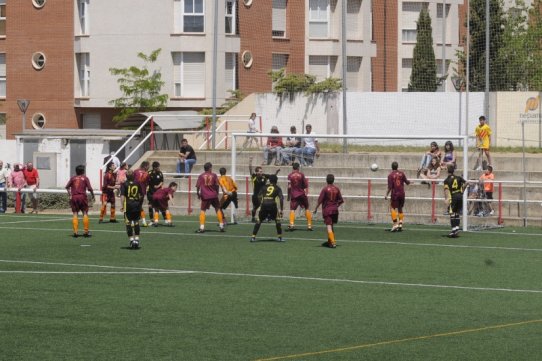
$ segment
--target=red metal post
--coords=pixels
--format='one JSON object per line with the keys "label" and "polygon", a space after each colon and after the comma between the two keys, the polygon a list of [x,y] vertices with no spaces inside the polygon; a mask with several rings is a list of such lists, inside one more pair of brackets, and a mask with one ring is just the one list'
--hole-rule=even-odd
{"label": "red metal post", "polygon": [[504,222],[502,218],[502,184],[503,183],[499,182],[499,204],[497,212],[499,213],[498,217],[497,218],[497,223],[499,224],[503,224]]}
{"label": "red metal post", "polygon": [[368,209],[367,218],[369,221],[373,219],[371,208],[371,199],[372,183],[370,179],[368,181],[368,200],[367,205],[368,203]]}
{"label": "red metal post", "polygon": [[227,151],[228,147],[228,122],[229,121],[225,120],[225,130],[226,134],[225,143],[225,148]]}

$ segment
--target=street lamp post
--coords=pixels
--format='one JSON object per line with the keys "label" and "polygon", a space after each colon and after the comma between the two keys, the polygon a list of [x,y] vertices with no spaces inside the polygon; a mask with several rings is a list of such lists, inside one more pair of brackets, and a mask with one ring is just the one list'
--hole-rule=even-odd
{"label": "street lamp post", "polygon": [[26,112],[30,103],[30,100],[24,99],[18,99],[17,102],[19,108],[22,113],[22,132],[24,132],[26,127]]}
{"label": "street lamp post", "polygon": [[459,106],[458,127],[458,135],[461,135],[462,115],[462,90],[465,84],[464,78],[461,76],[454,75],[451,79],[454,87],[455,89],[459,94]]}

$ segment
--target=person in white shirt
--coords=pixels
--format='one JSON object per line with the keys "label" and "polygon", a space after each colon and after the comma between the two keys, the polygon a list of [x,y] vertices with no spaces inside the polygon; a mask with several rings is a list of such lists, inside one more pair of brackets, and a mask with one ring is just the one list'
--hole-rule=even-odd
{"label": "person in white shirt", "polygon": [[[256,126],[256,113],[252,113],[248,121],[248,128],[247,133],[257,133],[259,132]],[[256,137],[248,136],[247,136],[243,145],[242,149],[246,149],[249,145],[252,146],[253,141],[258,147],[258,141]]]}
{"label": "person in white shirt", "polygon": [[300,160],[301,165],[306,166],[312,167],[315,158],[319,157],[320,151],[318,141],[314,136],[308,136],[312,130],[312,126],[308,123],[305,128],[306,130],[305,136],[303,138],[303,146],[294,151],[294,155]]}
{"label": "person in white shirt", "polygon": [[8,166],[4,167],[4,164],[2,160],[0,160],[0,188],[4,188],[3,189],[0,193],[0,213],[5,213],[7,209],[7,189],[8,181],[10,173]]}

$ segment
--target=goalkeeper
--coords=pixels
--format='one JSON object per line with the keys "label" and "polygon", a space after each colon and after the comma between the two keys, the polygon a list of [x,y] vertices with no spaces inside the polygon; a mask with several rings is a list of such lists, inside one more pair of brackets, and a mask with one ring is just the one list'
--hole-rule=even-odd
{"label": "goalkeeper", "polygon": [[223,194],[220,200],[220,207],[224,216],[224,210],[231,204],[232,202],[235,208],[233,215],[233,224],[237,224],[237,218],[236,211],[238,208],[238,197],[237,192],[238,188],[236,183],[230,176],[226,175],[226,168],[223,167],[219,169],[220,175],[219,180],[219,184],[222,190]]}

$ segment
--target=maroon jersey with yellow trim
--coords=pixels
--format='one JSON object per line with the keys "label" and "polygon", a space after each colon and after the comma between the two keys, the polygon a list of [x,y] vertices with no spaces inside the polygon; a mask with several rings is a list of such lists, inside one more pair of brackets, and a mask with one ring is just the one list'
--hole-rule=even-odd
{"label": "maroon jersey with yellow trim", "polygon": [[86,191],[93,191],[89,179],[84,175],[77,175],[72,177],[71,177],[67,184],[65,188],[70,190],[70,195],[75,196],[84,195],[86,198]]}
{"label": "maroon jersey with yellow trim", "polygon": [[288,191],[291,198],[296,198],[305,195],[305,191],[308,187],[308,182],[303,173],[299,171],[295,170],[288,175],[288,180],[289,184]]}
{"label": "maroon jersey with yellow trim", "polygon": [[218,176],[214,173],[210,172],[205,172],[200,174],[197,181],[196,186],[200,192],[200,198],[203,200],[213,199],[214,198],[218,198],[219,186]]}

